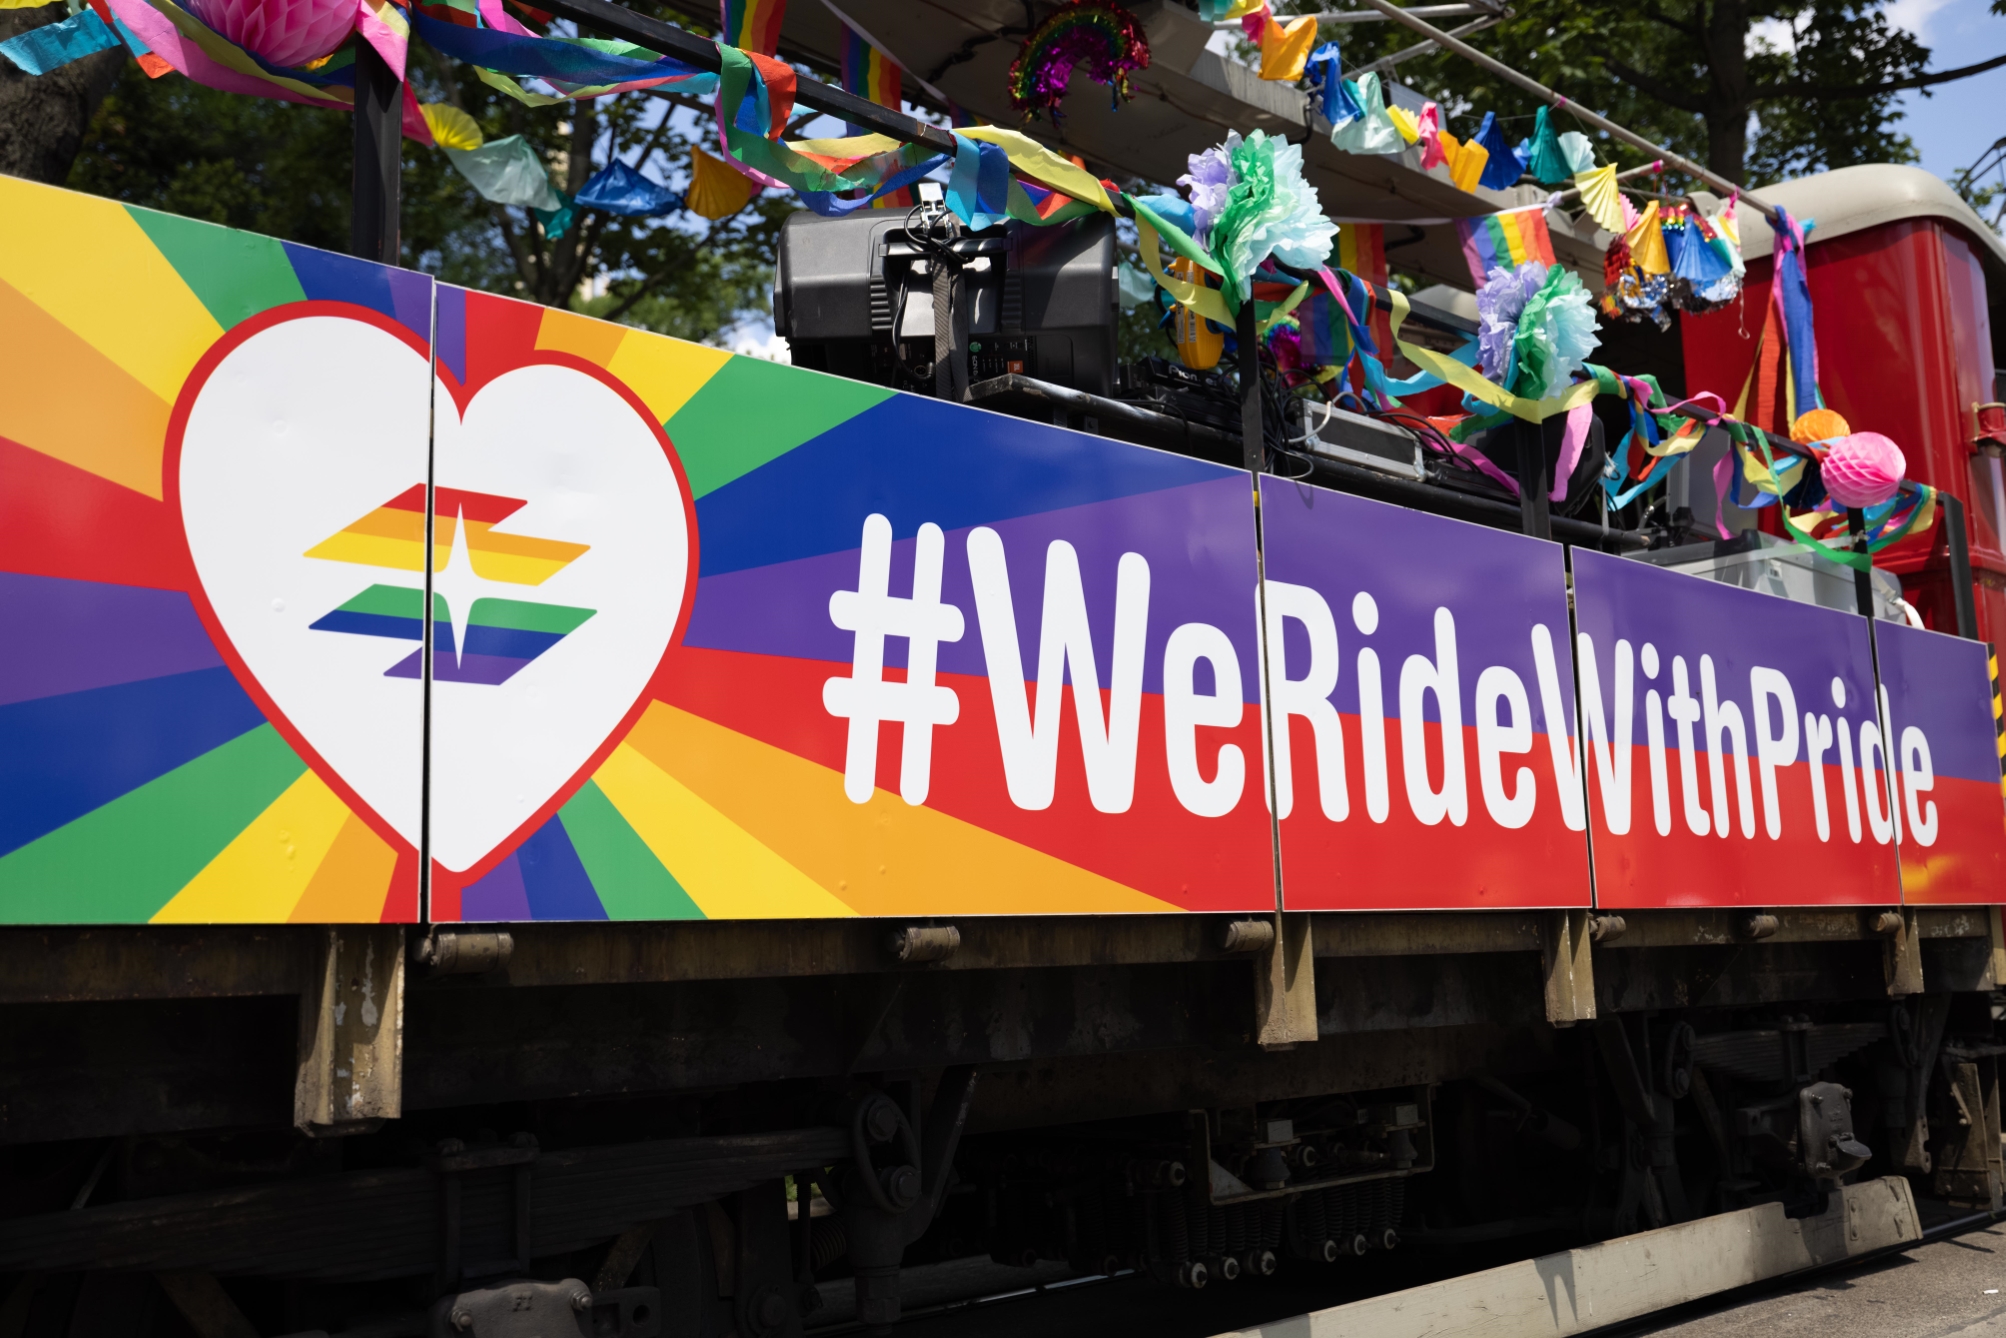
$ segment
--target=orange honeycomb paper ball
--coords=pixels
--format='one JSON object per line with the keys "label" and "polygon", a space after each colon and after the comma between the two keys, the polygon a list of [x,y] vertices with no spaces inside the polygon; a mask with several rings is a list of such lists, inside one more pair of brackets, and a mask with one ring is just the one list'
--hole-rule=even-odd
{"label": "orange honeycomb paper ball", "polygon": [[1790,433],[1792,441],[1802,445],[1844,437],[1850,434],[1851,430],[1846,420],[1836,412],[1827,408],[1815,408],[1799,416],[1793,424]]}

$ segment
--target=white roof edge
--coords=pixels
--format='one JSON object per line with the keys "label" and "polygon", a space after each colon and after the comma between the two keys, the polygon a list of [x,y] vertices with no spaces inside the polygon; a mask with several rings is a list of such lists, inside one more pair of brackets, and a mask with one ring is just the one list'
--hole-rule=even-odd
{"label": "white roof edge", "polygon": [[[1909,219],[1934,218],[1956,225],[1983,254],[1995,272],[2006,274],[2006,244],[1942,178],[1920,167],[1898,164],[1864,164],[1758,188],[1757,193],[1766,203],[1782,207],[1801,223],[1816,222],[1806,241],[1811,245],[1881,225]],[[1760,212],[1746,207],[1737,209],[1743,253],[1750,258],[1769,256],[1773,248],[1773,232]]]}

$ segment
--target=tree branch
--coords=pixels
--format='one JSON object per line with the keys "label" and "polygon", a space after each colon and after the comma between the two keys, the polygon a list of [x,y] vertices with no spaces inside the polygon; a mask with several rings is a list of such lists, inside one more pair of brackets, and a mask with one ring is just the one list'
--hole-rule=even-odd
{"label": "tree branch", "polygon": [[1798,82],[1765,86],[1752,92],[1752,102],[1794,97],[1839,101],[1866,98],[1894,92],[1923,88],[1966,78],[2006,65],[2006,54],[1985,61],[1959,68],[1873,84],[1845,86],[1829,86]]}
{"label": "tree branch", "polygon": [[1605,58],[1604,67],[1611,75],[1641,92],[1668,105],[1695,115],[1705,115],[1708,109],[1704,101],[1682,89],[1655,79],[1612,58]]}

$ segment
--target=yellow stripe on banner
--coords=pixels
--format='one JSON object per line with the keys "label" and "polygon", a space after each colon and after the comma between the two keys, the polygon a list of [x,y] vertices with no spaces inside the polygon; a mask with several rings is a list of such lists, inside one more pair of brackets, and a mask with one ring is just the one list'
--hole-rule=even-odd
{"label": "yellow stripe on banner", "polygon": [[606,366],[608,371],[639,395],[657,422],[666,423],[734,356],[729,351],[666,337],[638,334],[623,341]]}
{"label": "yellow stripe on banner", "polygon": [[124,207],[109,200],[0,176],[0,280],[7,282],[170,406],[176,399],[190,370],[222,333],[222,328]]}
{"label": "yellow stripe on banner", "polygon": [[601,367],[607,367],[616,355],[630,327],[554,308],[547,308],[542,316],[535,345],[537,349],[569,353]]}
{"label": "yellow stripe on banner", "polygon": [[396,852],[359,817],[351,814],[339,831],[335,841],[288,918],[293,923],[363,923],[379,921],[396,867]]}
{"label": "yellow stripe on banner", "polygon": [[276,923],[288,920],[351,814],[347,806],[309,769],[238,834],[215,858],[151,918],[153,923]]}
{"label": "yellow stripe on banner", "polygon": [[629,743],[619,745],[592,777],[645,843],[709,919],[854,917],[855,911],[666,772]]}
{"label": "yellow stripe on banner", "polygon": [[1234,328],[1237,320],[1225,305],[1221,291],[1202,284],[1176,278],[1168,274],[1162,260],[1158,234],[1139,213],[1136,219],[1140,247],[1145,263],[1158,284],[1171,294],[1173,299],[1205,318],[1215,321],[1228,329]]}
{"label": "yellow stripe on banner", "polygon": [[1410,310],[1405,296],[1398,288],[1387,289],[1392,304],[1391,331],[1398,350],[1417,366],[1486,403],[1525,421],[1539,422],[1591,401],[1599,390],[1594,380],[1578,382],[1561,395],[1549,399],[1531,400],[1513,394],[1485,378],[1475,369],[1434,351],[1408,343],[1400,338],[1400,329]]}
{"label": "yellow stripe on banner", "polygon": [[878,788],[862,806],[845,797],[842,773],[658,701],[650,705],[626,743],[667,770],[752,836],[865,915],[1088,913],[1146,913],[1178,910],[1177,906],[936,809],[908,805],[896,794]]}
{"label": "yellow stripe on banner", "polygon": [[1521,229],[1519,216],[1515,213],[1504,213],[1496,217],[1514,267],[1524,263],[1529,257],[1525,236]]}

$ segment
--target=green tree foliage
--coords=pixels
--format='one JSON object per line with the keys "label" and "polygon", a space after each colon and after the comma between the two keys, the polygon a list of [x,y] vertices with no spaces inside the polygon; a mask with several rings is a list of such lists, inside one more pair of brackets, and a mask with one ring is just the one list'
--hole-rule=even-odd
{"label": "green tree foliage", "polygon": [[[1914,161],[1914,145],[1899,130],[1898,93],[1965,77],[2006,62],[2004,58],[1937,72],[1927,70],[1932,53],[1911,34],[1888,23],[1883,0],[1527,0],[1514,6],[1513,17],[1469,39],[1475,46],[1573,100],[1748,186],[1861,162]],[[1514,141],[1529,132],[1535,104],[1524,92],[1454,56],[1437,53],[1402,62],[1393,76],[1435,97],[1454,116],[1453,130],[1467,134],[1486,110],[1498,111]],[[1347,70],[1412,44],[1412,33],[1391,23],[1344,28]],[[1636,166],[1645,156],[1626,146],[1604,143],[1601,156]],[[1563,110],[1557,114],[1561,129],[1573,128]]]}
{"label": "green tree foliage", "polygon": [[[401,239],[404,263],[456,284],[589,312],[689,339],[716,341],[765,308],[780,221],[795,207],[790,197],[765,193],[736,216],[713,223],[681,211],[665,219],[629,219],[582,209],[562,236],[550,238],[530,213],[482,200],[441,151],[405,142]],[[210,90],[172,73],[154,81],[130,61],[91,123],[67,184],[74,188],[333,250],[347,249],[353,124],[346,114]],[[521,133],[539,150],[558,189],[572,195],[613,155],[677,190],[685,183],[705,108],[638,94],[539,108],[525,107],[426,49],[415,48],[410,74],[421,100],[456,104],[473,116],[489,139]]]}

